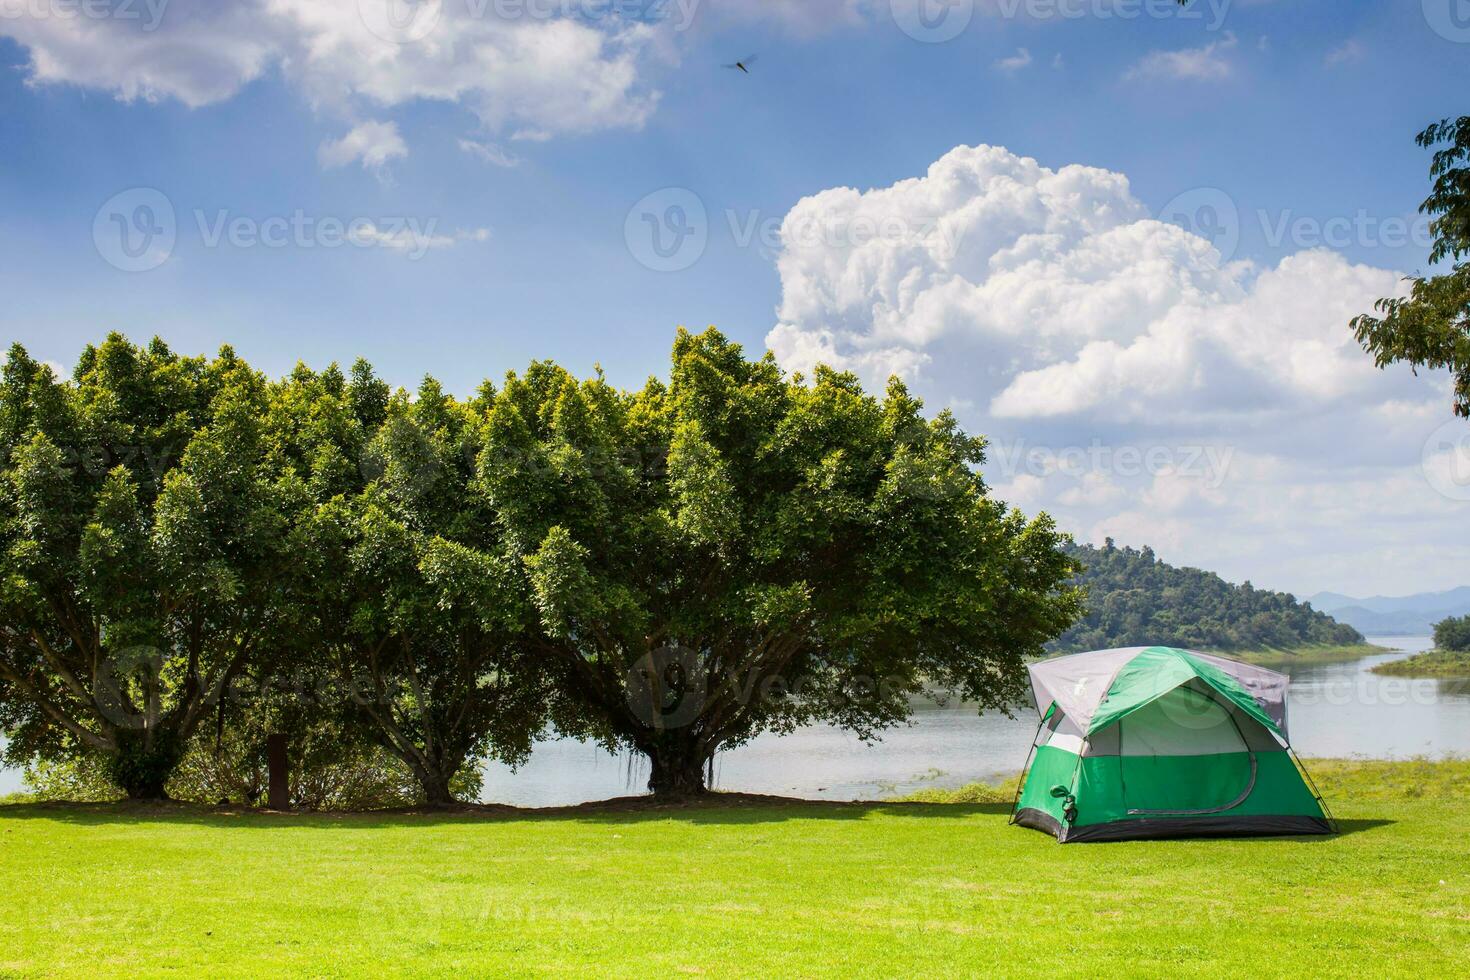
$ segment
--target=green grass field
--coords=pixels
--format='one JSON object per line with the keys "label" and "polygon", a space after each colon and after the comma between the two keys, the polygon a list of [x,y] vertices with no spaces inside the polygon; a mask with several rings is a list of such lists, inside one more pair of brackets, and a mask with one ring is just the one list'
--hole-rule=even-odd
{"label": "green grass field", "polygon": [[691,975],[883,976],[996,973],[1002,975],[1458,975],[1470,950],[1470,852],[1463,841],[1470,763],[1420,763],[1390,782],[1381,764],[1319,763],[1316,767],[1346,833],[1336,838],[1146,842],[1062,846],[1040,833],[1007,826],[1005,805],[797,804],[729,799],[693,809],[605,808],[561,812],[295,816],[116,806],[14,805],[0,808],[0,885],[8,898],[0,924],[0,976],[363,974],[609,976]]}

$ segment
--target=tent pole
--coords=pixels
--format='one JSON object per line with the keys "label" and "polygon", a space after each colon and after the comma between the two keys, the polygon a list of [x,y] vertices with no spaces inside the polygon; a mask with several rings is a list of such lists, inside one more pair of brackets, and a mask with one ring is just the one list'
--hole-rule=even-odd
{"label": "tent pole", "polygon": [[1337,822],[1313,778],[1294,749],[1288,744],[1287,748],[1299,769],[1305,777],[1318,802],[1321,806],[1331,829],[1334,834],[1340,834],[1340,830]]}
{"label": "tent pole", "polygon": [[1028,755],[1018,778],[1018,785],[1013,801],[1012,812],[1008,821],[1008,825],[1012,825],[1016,822],[1017,808],[1031,760],[1035,753],[1040,733],[1047,719],[1043,716],[1034,734]]}

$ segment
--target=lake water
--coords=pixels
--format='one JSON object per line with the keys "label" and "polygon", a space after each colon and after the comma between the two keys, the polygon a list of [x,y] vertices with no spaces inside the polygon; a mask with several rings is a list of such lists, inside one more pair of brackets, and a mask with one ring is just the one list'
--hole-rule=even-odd
{"label": "lake water", "polygon": [[[717,758],[715,784],[719,789],[822,799],[847,800],[881,798],[929,786],[952,787],[979,780],[995,782],[1014,774],[1025,762],[1037,721],[1029,709],[1013,720],[997,714],[976,715],[975,708],[956,703],[943,707],[929,703],[919,707],[910,726],[889,731],[879,743],[866,745],[847,733],[820,725],[788,736],[762,736]],[[1376,637],[1368,641],[1398,651],[1344,663],[1282,666],[1293,678],[1288,697],[1288,724],[1294,747],[1301,756],[1359,756],[1384,758],[1470,754],[1470,685],[1453,682],[1380,676],[1368,671],[1373,665],[1430,648],[1430,637]],[[526,806],[563,805],[643,792],[648,770],[639,760],[615,756],[591,745],[563,739],[542,743],[518,772],[496,764],[487,768],[482,799]]]}
{"label": "lake water", "polygon": [[[977,780],[997,781],[1013,774],[1024,764],[1036,723],[1029,710],[1010,720],[999,714],[977,715],[972,707],[953,702],[946,706],[921,704],[911,725],[886,733],[882,741],[868,746],[846,733],[821,725],[787,736],[761,736],[744,747],[722,754],[716,761],[715,784],[720,789],[834,800],[875,799],[930,786],[953,787]],[[1380,676],[1368,672],[1376,664],[1429,648],[1429,637],[1377,637],[1370,642],[1400,651],[1343,663],[1286,666],[1293,679],[1288,698],[1288,722],[1295,748],[1303,756],[1358,756],[1384,758],[1470,754],[1470,683]],[[500,764],[487,767],[482,800],[528,806],[563,805],[643,792],[648,770],[640,759],[613,755],[591,745],[560,738],[539,744],[527,764],[515,773]],[[19,773],[0,770],[0,794],[20,789]]]}

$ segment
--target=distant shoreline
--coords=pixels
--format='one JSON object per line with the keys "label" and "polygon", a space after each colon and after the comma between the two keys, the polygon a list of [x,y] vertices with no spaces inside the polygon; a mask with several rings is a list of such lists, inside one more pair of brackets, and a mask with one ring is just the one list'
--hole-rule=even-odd
{"label": "distant shoreline", "polygon": [[[1267,647],[1243,650],[1222,650],[1198,648],[1198,652],[1263,666],[1297,663],[1320,663],[1349,661],[1397,652],[1396,648],[1364,642],[1359,644],[1337,645],[1308,645],[1286,648]],[[1049,654],[1048,657],[1065,656],[1079,651]]]}
{"label": "distant shoreline", "polygon": [[1227,658],[1265,666],[1298,663],[1325,663],[1349,661],[1396,652],[1394,648],[1364,642],[1360,644],[1308,646],[1289,648],[1268,648],[1228,651],[1205,651]]}
{"label": "distant shoreline", "polygon": [[1458,651],[1430,650],[1405,658],[1377,665],[1372,668],[1373,673],[1393,676],[1422,677],[1470,678],[1470,652]]}

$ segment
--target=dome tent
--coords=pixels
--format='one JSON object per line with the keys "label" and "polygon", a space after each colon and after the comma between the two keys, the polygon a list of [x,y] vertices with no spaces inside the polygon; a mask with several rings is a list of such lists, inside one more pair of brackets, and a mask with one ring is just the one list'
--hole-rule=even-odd
{"label": "dome tent", "polygon": [[1313,834],[1331,833],[1335,830],[1319,795],[1309,787],[1290,750],[1285,716],[1287,675],[1219,657],[1174,648],[1157,646],[1111,649],[1049,659],[1029,666],[1032,692],[1040,719],[1030,764],[1011,821],[1051,833],[1063,842],[1187,836]]}

